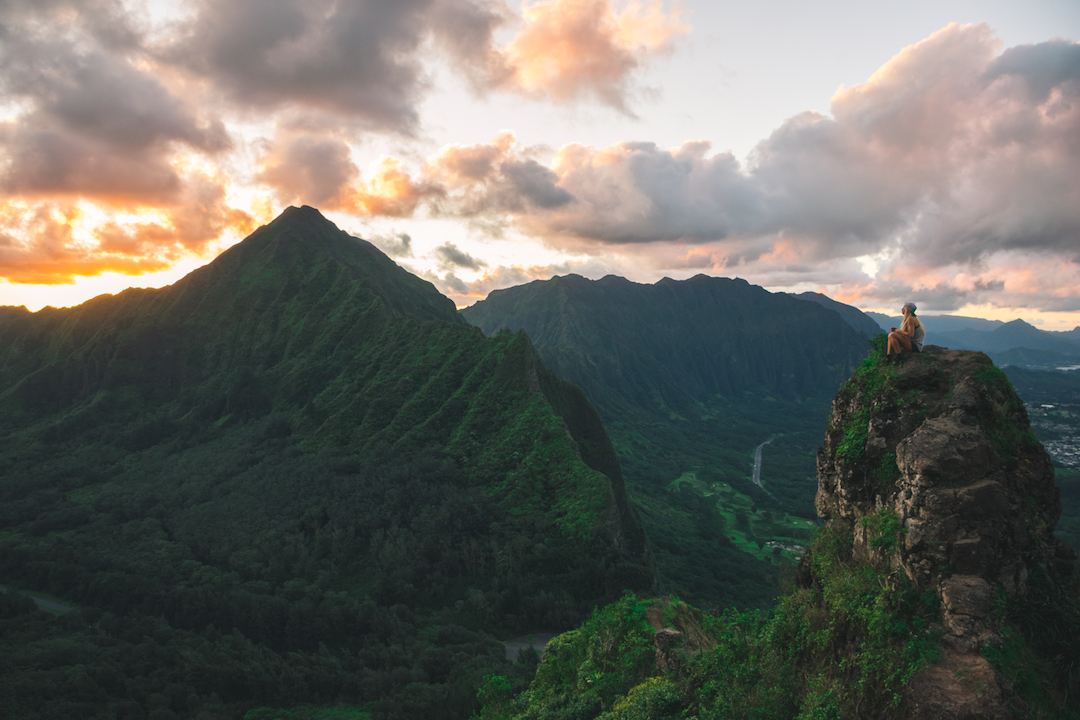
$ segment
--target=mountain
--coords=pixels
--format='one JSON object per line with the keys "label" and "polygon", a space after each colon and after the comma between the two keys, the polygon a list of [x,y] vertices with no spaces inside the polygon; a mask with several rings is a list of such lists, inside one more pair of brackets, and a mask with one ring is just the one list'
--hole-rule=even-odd
{"label": "mountain", "polygon": [[800,553],[813,524],[814,452],[832,393],[868,351],[867,342],[833,310],[736,280],[700,275],[685,281],[663,280],[651,286],[612,276],[594,281],[572,274],[494,292],[461,314],[489,335],[504,329],[526,331],[547,366],[583,389],[600,411],[613,440],[651,544],[662,589],[707,607],[766,605],[775,594],[781,569]]}
{"label": "mountain", "polygon": [[[294,208],[171,287],[99,297],[75,308],[0,311],[0,582],[13,591],[0,596],[0,632],[5,636],[0,709],[4,717],[83,716],[237,717],[257,707],[362,705],[377,717],[467,717],[483,674],[527,672],[507,663],[496,637],[569,627],[628,588],[649,589],[654,581],[641,527],[629,505],[619,463],[599,416],[582,392],[545,369],[525,334],[505,332],[489,339],[462,321],[451,302],[362,240],[350,237],[311,208]],[[48,593],[75,611],[49,620],[16,590]]]}
{"label": "mountain", "polygon": [[1045,351],[1076,354],[1080,353],[1080,344],[1058,333],[1052,333],[1040,330],[1022,320],[1018,319],[1004,324],[988,333],[970,330],[953,333],[952,337],[957,341],[981,346],[977,349],[987,352],[999,352],[1015,348],[1024,348]]}
{"label": "mountain", "polygon": [[1002,351],[988,352],[997,363],[1004,367],[1050,368],[1054,369],[1080,365],[1080,358],[1075,354],[1069,354],[1046,350],[1033,350],[1028,348],[1020,347]]}
{"label": "mountain", "polygon": [[[1050,366],[1080,362],[1080,334],[1076,330],[1067,332],[1050,332],[1041,330],[1020,319],[1008,322],[994,321],[956,316],[919,316],[926,330],[928,343],[949,348],[975,350],[985,352],[1002,365]],[[893,318],[877,313],[868,313],[886,330],[891,326],[898,326],[902,320],[898,317]]]}
{"label": "mountain", "polygon": [[[932,327],[935,333],[948,334],[963,330],[974,330],[984,332],[990,332],[1003,325],[1003,321],[952,315],[924,315],[920,314],[919,317],[922,322],[927,323],[927,332]],[[883,332],[887,332],[890,327],[900,326],[902,319],[902,315],[890,316],[881,313],[869,312],[866,315],[877,322]]]}
{"label": "mountain", "polygon": [[757,395],[814,396],[831,393],[846,373],[864,355],[865,343],[834,313],[784,295],[774,295],[745,281],[699,275],[686,281],[663,280],[654,285],[641,285],[613,275],[594,282],[573,274],[493,292],[486,299],[460,311],[464,318],[490,335],[500,328],[524,329],[550,368],[584,389],[606,418],[629,415],[701,417],[712,398]]}
{"label": "mountain", "polygon": [[836,312],[853,328],[867,338],[871,338],[881,333],[882,329],[874,318],[852,306],[838,302],[820,293],[806,292],[798,294],[788,294],[792,297],[815,303]]}
{"label": "mountain", "polygon": [[[1075,665],[1080,653],[1080,588],[1075,573],[1075,554],[1053,535],[1060,508],[1049,457],[1032,433],[1023,407],[1004,374],[982,354],[934,347],[898,366],[887,364],[882,343],[839,391],[818,457],[818,508],[825,523],[773,612],[729,612],[707,615],[676,599],[627,597],[594,613],[586,624],[551,641],[527,691],[517,695],[489,684],[480,718],[543,718],[573,707],[575,718],[620,717],[659,720],[692,717],[939,719],[943,718],[1076,717],[1080,710],[1080,682]],[[601,667],[604,681],[591,680]]]}

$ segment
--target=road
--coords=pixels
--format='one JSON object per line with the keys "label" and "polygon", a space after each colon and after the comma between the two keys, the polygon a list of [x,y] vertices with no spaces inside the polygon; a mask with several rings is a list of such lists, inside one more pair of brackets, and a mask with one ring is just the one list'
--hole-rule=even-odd
{"label": "road", "polygon": [[[57,612],[68,612],[73,609],[51,600],[23,593],[32,599],[39,607]],[[6,593],[8,589],[4,586],[0,585],[0,593]]]}
{"label": "road", "polygon": [[755,458],[753,474],[753,483],[765,490],[761,484],[760,476],[762,456],[762,450],[765,445],[771,443],[773,439],[771,438],[756,446],[755,454]]}

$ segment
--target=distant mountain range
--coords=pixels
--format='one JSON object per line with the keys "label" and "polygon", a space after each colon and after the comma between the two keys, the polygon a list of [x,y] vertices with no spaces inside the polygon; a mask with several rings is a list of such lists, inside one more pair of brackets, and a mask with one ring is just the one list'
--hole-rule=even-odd
{"label": "distant mountain range", "polygon": [[[985,352],[999,365],[1017,365],[1037,367],[1048,367],[1080,363],[1080,327],[1066,332],[1054,332],[1041,330],[1020,319],[1007,322],[949,315],[919,315],[927,334],[927,343],[955,349],[971,349]],[[900,316],[890,317],[883,314],[870,312],[865,314],[871,318],[887,333],[889,327],[899,326],[902,320]]]}

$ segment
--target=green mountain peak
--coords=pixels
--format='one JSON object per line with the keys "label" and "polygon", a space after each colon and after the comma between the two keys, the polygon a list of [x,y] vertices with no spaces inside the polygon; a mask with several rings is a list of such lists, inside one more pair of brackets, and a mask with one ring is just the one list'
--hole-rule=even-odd
{"label": "green mountain peak", "polygon": [[[39,623],[32,601],[0,593],[0,620],[17,619],[24,658],[64,674],[69,665],[109,674],[92,701],[85,699],[79,677],[47,685],[19,680],[17,698],[3,688],[4,717],[41,717],[47,704],[80,698],[104,712],[137,687],[140,717],[174,696],[173,714],[239,717],[257,705],[286,709],[312,703],[361,707],[379,717],[468,717],[484,674],[526,671],[508,664],[496,638],[573,627],[598,604],[654,584],[643,533],[627,496],[615,451],[596,411],[581,391],[545,369],[524,332],[487,337],[461,320],[452,302],[364,241],[347,235],[311,207],[289,209],[205,266],[165,289],[132,289],[72,308],[0,311],[0,581],[5,587],[53,594],[74,611],[55,623]],[[64,660],[42,656],[56,639],[66,648]]]}
{"label": "green mountain peak", "polygon": [[374,245],[341,230],[313,207],[288,207],[270,224],[261,227],[244,240],[226,251],[213,262],[180,281],[177,287],[190,282],[201,292],[209,285],[230,285],[242,291],[267,293],[290,292],[303,286],[307,290],[326,288],[340,272],[352,280],[358,280],[396,314],[420,320],[436,320],[465,325],[452,301],[440,294],[434,285],[413,275],[395,263]]}

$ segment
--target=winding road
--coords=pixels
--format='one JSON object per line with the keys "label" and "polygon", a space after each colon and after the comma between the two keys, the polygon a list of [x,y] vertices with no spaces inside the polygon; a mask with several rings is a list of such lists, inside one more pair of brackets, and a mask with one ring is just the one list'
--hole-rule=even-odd
{"label": "winding road", "polygon": [[753,483],[765,490],[761,484],[760,476],[762,456],[762,452],[764,445],[771,443],[774,438],[770,438],[757,446],[755,453],[755,458],[753,474]]}

